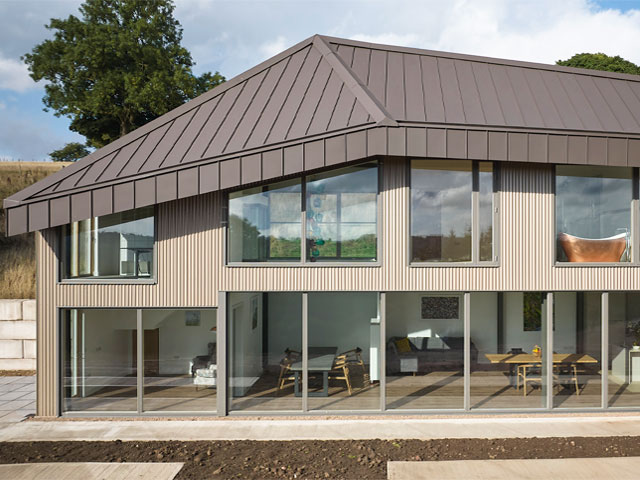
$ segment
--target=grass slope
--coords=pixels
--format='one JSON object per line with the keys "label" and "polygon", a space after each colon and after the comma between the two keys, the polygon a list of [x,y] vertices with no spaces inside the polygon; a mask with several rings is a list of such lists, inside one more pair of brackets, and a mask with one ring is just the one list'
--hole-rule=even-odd
{"label": "grass slope", "polygon": [[[34,237],[33,233],[7,237],[5,229],[5,209],[0,209],[0,298],[35,298],[35,256]],[[68,165],[66,162],[0,162],[0,207],[3,199],[6,198]]]}

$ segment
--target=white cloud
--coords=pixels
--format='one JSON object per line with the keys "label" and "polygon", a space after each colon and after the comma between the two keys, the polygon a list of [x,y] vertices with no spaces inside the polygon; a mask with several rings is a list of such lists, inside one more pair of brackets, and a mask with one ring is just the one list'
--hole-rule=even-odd
{"label": "white cloud", "polygon": [[18,60],[3,57],[0,53],[0,89],[10,90],[21,93],[34,88],[39,88],[37,84],[29,76],[28,68],[25,64]]}
{"label": "white cloud", "polygon": [[264,54],[265,59],[276,55],[284,50],[290,46],[284,36],[280,35],[272,41],[264,43],[259,46],[259,50]]}

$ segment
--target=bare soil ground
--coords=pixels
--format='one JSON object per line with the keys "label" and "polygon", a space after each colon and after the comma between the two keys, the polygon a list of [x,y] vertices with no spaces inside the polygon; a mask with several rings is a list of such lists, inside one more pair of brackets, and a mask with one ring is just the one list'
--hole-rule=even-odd
{"label": "bare soil ground", "polygon": [[386,461],[408,461],[486,459],[565,458],[640,456],[640,437],[618,437],[584,438],[493,439],[460,439],[421,441],[416,440],[326,441],[267,441],[123,442],[119,440],[108,442],[20,442],[0,443],[0,464],[39,462],[185,462],[184,466],[176,479],[232,478],[255,479],[288,478],[329,479],[386,479]]}

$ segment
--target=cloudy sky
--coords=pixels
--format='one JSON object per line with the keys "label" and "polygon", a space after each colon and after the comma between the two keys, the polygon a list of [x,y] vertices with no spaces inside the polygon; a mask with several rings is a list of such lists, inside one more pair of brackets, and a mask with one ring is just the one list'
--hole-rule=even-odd
{"label": "cloudy sky", "polygon": [[[175,15],[184,28],[184,44],[191,52],[196,64],[195,72],[217,71],[230,78],[288,47],[316,33],[377,42],[472,54],[549,63],[583,52],[602,52],[640,63],[640,0],[386,0],[226,0],[176,0]],[[54,117],[52,113],[42,111],[43,86],[31,80],[19,57],[51,34],[43,27],[51,19],[76,14],[80,0],[0,0],[0,158],[35,160],[47,159],[47,153],[71,141],[85,141],[82,137],[68,130],[68,120]]]}

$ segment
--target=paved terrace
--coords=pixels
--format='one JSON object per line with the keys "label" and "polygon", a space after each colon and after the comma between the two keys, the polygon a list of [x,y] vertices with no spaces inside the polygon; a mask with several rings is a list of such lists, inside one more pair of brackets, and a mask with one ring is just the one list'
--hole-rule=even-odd
{"label": "paved terrace", "polygon": [[0,378],[0,428],[8,424],[20,421],[29,415],[35,415],[36,409],[35,403],[36,399],[36,376],[6,376]]}
{"label": "paved terrace", "polygon": [[163,420],[159,419],[139,420],[110,419],[98,420],[68,420],[62,419],[46,421],[31,420],[0,426],[0,441],[121,440],[125,441],[164,440],[294,440],[395,439],[494,438],[555,437],[577,436],[581,437],[626,436],[636,436],[640,430],[640,415],[564,416],[543,416],[531,417],[504,417],[482,418],[467,417],[451,418],[405,418],[392,417],[372,419],[347,418],[341,419],[309,418],[270,419],[244,418],[197,420]]}

